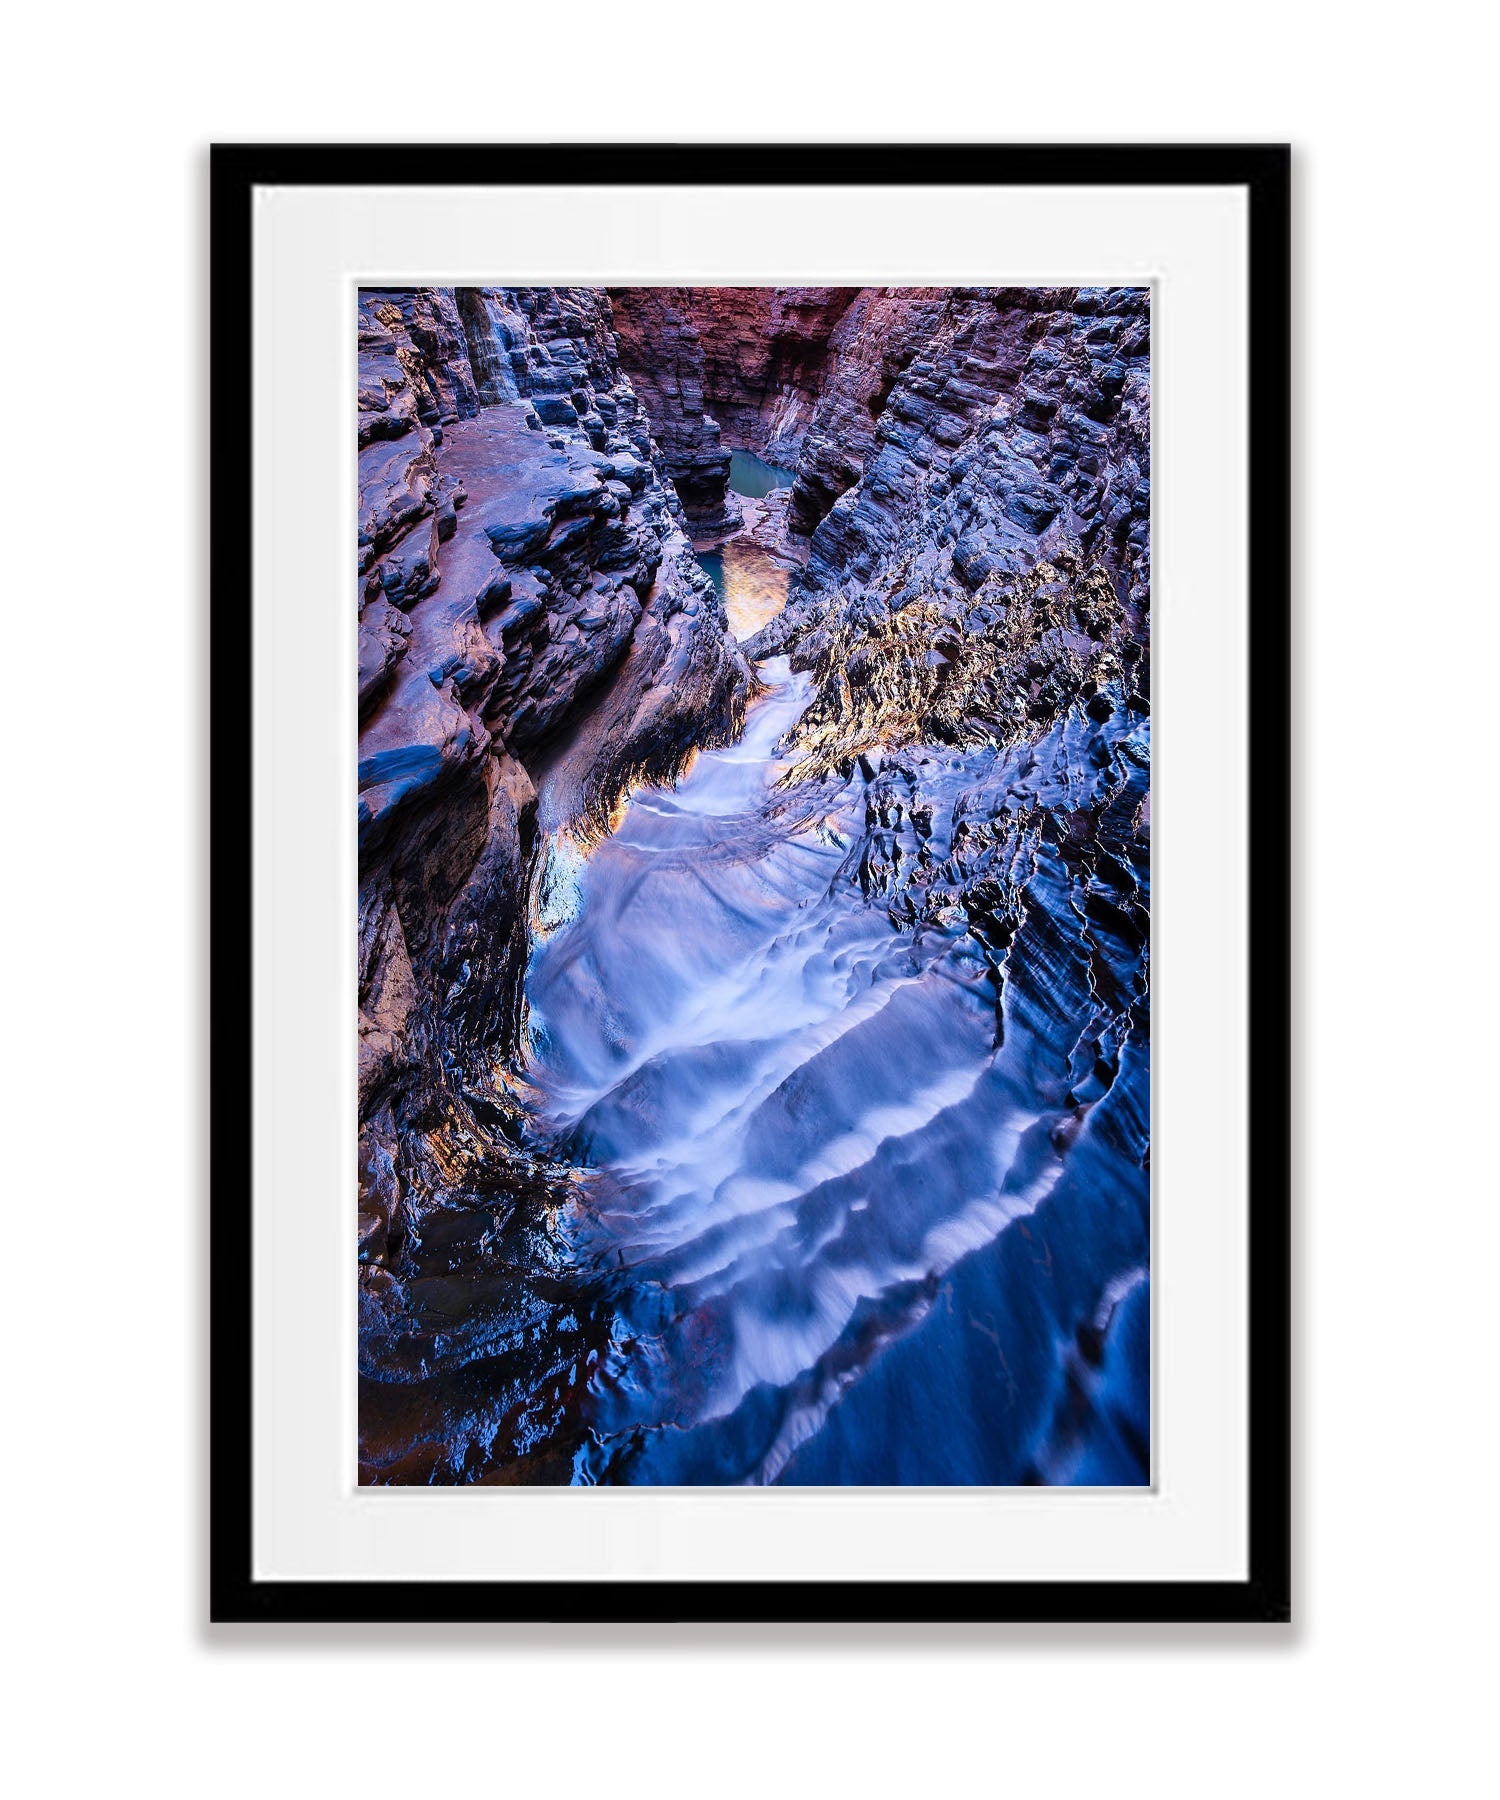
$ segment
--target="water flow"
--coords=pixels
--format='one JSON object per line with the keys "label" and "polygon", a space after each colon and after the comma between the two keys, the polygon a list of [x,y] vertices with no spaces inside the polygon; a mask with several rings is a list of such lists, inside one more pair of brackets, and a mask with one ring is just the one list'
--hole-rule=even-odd
{"label": "water flow", "polygon": [[[1056,1175],[1052,1157],[1037,1157],[1028,1130],[1037,1118],[996,1062],[996,991],[972,941],[956,930],[897,934],[882,907],[867,904],[845,861],[865,819],[863,778],[777,788],[790,763],[778,745],[809,698],[808,680],[775,658],[761,669],[768,688],[735,746],[702,755],[674,789],[638,792],[617,829],[574,874],[574,914],[536,947],[528,979],[534,1067],[545,1117],[564,1153],[597,1171],[570,1227],[580,1271],[613,1312],[612,1348],[587,1383],[588,1446],[575,1471],[580,1480],[749,1481],[776,1479],[883,1345],[931,1307],[940,1272],[1038,1201]],[[955,783],[975,772],[955,763]]]}

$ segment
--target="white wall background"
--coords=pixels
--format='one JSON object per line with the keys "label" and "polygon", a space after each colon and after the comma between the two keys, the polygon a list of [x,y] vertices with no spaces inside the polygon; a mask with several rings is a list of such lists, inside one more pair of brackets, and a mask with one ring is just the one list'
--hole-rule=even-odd
{"label": "white wall background", "polygon": [[[158,4],[25,8],[8,30],[5,331],[5,879],[4,1404],[10,1750],[25,1795],[408,1792],[1213,1794],[1468,1794],[1493,1779],[1494,1619],[1496,1157],[1496,334],[1491,71],[1476,10],[1442,1],[1400,14],[1269,0],[1251,9],[1131,2],[912,9],[615,5],[454,10],[262,2],[251,9]],[[202,1621],[205,544],[205,154],[211,138],[593,138],[1292,139],[1297,149],[1299,816],[1298,1625],[1285,1631],[496,1630],[209,1632]]]}

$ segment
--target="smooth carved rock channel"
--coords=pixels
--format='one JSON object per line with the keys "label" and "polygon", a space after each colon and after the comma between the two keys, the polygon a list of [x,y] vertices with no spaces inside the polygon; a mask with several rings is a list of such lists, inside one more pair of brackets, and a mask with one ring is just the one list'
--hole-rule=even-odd
{"label": "smooth carved rock channel", "polygon": [[367,291],[361,295],[360,1451],[362,1480],[378,1482],[1140,1483],[1149,1479],[1149,323],[1144,290],[468,290]]}

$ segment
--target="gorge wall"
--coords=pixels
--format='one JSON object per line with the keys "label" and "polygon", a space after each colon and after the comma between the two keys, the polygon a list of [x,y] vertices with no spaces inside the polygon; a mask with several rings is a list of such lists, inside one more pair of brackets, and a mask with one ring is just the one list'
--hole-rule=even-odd
{"label": "gorge wall", "polygon": [[610,290],[623,366],[652,414],[668,464],[697,532],[710,537],[722,527],[721,507],[732,523],[737,517],[733,495],[726,496],[729,448],[744,449],[777,465],[796,465],[811,437],[816,448],[793,504],[792,530],[805,536],[835,498],[856,479],[889,388],[941,304],[942,291],[815,288],[625,289]]}
{"label": "gorge wall", "polygon": [[[952,1268],[946,1310],[919,1305],[857,1390],[900,1410],[995,1352],[1017,1370],[1055,1340],[1030,1408],[975,1399],[990,1436],[957,1476],[915,1451],[875,1474],[860,1408],[844,1401],[777,1471],[783,1480],[1141,1478],[1149,1158],[1149,318],[1144,290],[569,289],[364,290],[359,331],[360,1057],[361,1471],[374,1481],[573,1480],[587,1386],[616,1329],[608,1297],[578,1281],[566,1225],[586,1175],[539,1127],[527,1063],[524,980],[533,946],[567,898],[571,859],[608,828],[621,795],[738,736],[764,658],[786,657],[812,688],[787,737],[800,759],[786,778],[831,812],[858,803],[839,877],[899,940],[946,933],[988,972],[1010,1082],[1043,1099],[1053,1226],[1001,1233]],[[786,609],[741,650],[691,549],[738,529],[730,450],[744,449],[796,471],[764,528],[795,574]],[[1114,1287],[1097,1277],[1080,1218],[1113,1256]],[[1053,1286],[1016,1302],[1040,1244]],[[707,1479],[682,1438],[676,1472],[619,1478]]]}
{"label": "gorge wall", "polygon": [[[1110,346],[1109,328],[1094,329],[1068,351],[1076,388],[1052,380],[1051,357],[1067,350],[1055,328],[1051,348],[1027,337],[1026,319],[1055,318],[1073,305],[1064,290],[834,289],[626,289],[609,290],[622,365],[650,414],[668,466],[693,526],[710,536],[736,517],[734,498],[726,492],[731,448],[797,469],[787,526],[796,537],[811,535],[836,501],[858,482],[897,384],[916,358],[925,357],[932,426],[965,436],[981,412],[1026,376],[1035,395],[1050,395],[1063,413],[1063,426],[1032,418],[1056,456],[1090,459],[1089,431],[1078,424],[1093,382],[1106,377],[1092,367]],[[913,447],[914,458],[928,466],[936,438]],[[899,413],[890,422],[899,456],[903,426]],[[1124,358],[1141,355],[1144,345],[1123,342]]]}
{"label": "gorge wall", "polygon": [[[857,478],[842,487],[811,533],[807,565],[792,602],[750,648],[758,656],[795,646],[794,659],[824,666],[825,705],[836,736],[854,742],[861,705],[877,730],[904,712],[915,735],[941,729],[1009,737],[1051,718],[1113,678],[1144,708],[1149,686],[1149,316],[1146,290],[953,290],[938,307],[902,319],[903,370],[893,381],[861,453]],[[799,460],[796,492],[812,485],[830,460],[822,445],[848,407],[836,380],[821,403]],[[927,648],[914,663],[909,652],[924,632]]]}
{"label": "gorge wall", "polygon": [[[792,731],[798,781],[864,777],[866,815],[845,862],[847,877],[902,935],[957,931],[988,963],[997,993],[996,1068],[1008,1070],[1044,1137],[1045,1199],[946,1270],[936,1303],[891,1343],[777,1478],[786,1481],[1140,1482],[1150,1479],[1150,523],[1149,294],[1144,290],[957,290],[915,324],[919,344],[892,385],[857,474],[819,520],[788,606],[746,646],[756,659],[782,653],[814,679],[814,696]],[[963,1440],[941,1451],[895,1426],[922,1414],[944,1383],[962,1394]],[[823,457],[815,421],[798,463],[798,489]]]}
{"label": "gorge wall", "polygon": [[[693,749],[737,730],[752,680],[685,537],[680,504],[651,441],[649,422],[615,357],[607,298],[593,290],[362,291],[359,327],[359,914],[362,1459],[391,1479],[424,1479],[453,1449],[452,1415],[474,1401],[484,1419],[500,1416],[570,1344],[566,1310],[548,1297],[547,1224],[566,1190],[566,1174],[529,1154],[517,1076],[521,987],[542,834],[598,825],[639,771],[667,778]],[[536,1332],[536,1344],[516,1343],[518,1319]]]}

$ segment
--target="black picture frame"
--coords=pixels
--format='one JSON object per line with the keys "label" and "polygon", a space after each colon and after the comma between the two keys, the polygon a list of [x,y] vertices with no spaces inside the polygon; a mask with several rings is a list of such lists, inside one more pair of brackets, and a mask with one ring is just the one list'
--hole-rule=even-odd
{"label": "black picture frame", "polygon": [[[211,617],[234,620],[211,639],[211,934],[210,1613],[213,1622],[681,1621],[686,1622],[1276,1622],[1291,1618],[1290,1315],[1290,749],[1290,149],[1284,145],[765,146],[223,145],[211,150]],[[251,711],[251,662],[246,641],[253,587],[243,516],[252,487],[252,447],[245,405],[251,378],[252,194],[260,186],[675,184],[935,184],[1243,187],[1248,197],[1249,435],[1249,667],[1256,741],[1249,782],[1249,1244],[1248,1576],[1242,1581],[559,1582],[258,1580],[252,1569],[252,1415],[251,1170],[242,1123],[253,1070],[244,1006],[251,970],[251,779],[243,732]]]}

